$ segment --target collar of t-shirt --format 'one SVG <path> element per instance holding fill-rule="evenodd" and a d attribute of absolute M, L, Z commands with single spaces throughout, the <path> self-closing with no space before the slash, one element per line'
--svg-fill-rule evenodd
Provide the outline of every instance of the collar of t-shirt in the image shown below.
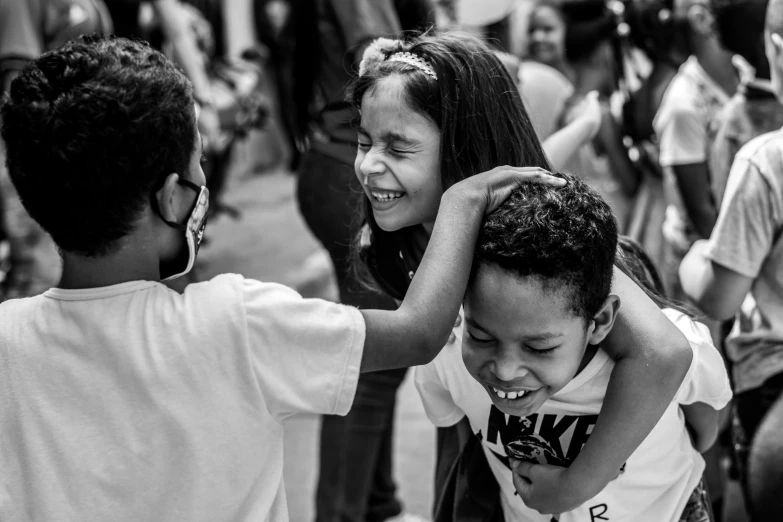
<path fill-rule="evenodd" d="M 63 301 L 83 301 L 104 299 L 148 289 L 161 284 L 161 283 L 153 281 L 133 281 L 102 287 L 82 289 L 70 289 L 52 288 L 43 293 L 44 296 L 50 298 Z"/>
<path fill-rule="evenodd" d="M 590 361 L 577 375 L 552 397 L 555 399 L 562 397 L 578 389 L 596 376 L 604 367 L 610 359 L 606 352 L 599 348 Z"/>

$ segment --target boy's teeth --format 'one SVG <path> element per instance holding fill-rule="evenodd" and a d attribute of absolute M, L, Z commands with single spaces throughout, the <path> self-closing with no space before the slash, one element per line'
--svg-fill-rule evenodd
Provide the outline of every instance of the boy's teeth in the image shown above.
<path fill-rule="evenodd" d="M 492 389 L 500 398 L 505 399 L 507 398 L 511 400 L 514 400 L 518 398 L 522 398 L 527 393 L 524 391 L 505 392 L 492 387 Z"/>

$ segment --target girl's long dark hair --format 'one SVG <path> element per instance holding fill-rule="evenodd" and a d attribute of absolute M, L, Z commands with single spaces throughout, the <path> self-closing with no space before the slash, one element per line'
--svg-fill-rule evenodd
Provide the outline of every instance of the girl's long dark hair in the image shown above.
<path fill-rule="evenodd" d="M 700 315 L 696 310 L 684 303 L 668 298 L 661 278 L 654 264 L 642 246 L 635 240 L 627 236 L 620 235 L 618 239 L 617 254 L 615 260 L 615 265 L 637 284 L 660 309 L 672 308 L 694 319 L 698 319 Z"/>
<path fill-rule="evenodd" d="M 464 33 L 447 32 L 421 34 L 399 42 L 397 46 L 387 51 L 387 56 L 396 52 L 409 52 L 422 58 L 432 65 L 437 75 L 437 81 L 407 63 L 383 61 L 373 66 L 354 82 L 349 92 L 349 101 L 359 108 L 365 94 L 372 91 L 380 81 L 389 76 L 398 76 L 404 80 L 404 101 L 408 108 L 431 120 L 441 132 L 440 151 L 440 174 L 444 190 L 467 177 L 504 165 L 542 167 L 550 170 L 550 164 L 541 146 L 514 81 L 489 46 L 478 38 Z M 353 264 L 361 279 L 373 281 L 386 293 L 398 299 L 403 298 L 410 280 L 399 261 L 399 251 L 411 243 L 418 227 L 410 227 L 387 233 L 376 224 L 368 198 L 362 198 L 361 222 L 368 224 L 372 238 L 371 245 L 356 249 Z"/>

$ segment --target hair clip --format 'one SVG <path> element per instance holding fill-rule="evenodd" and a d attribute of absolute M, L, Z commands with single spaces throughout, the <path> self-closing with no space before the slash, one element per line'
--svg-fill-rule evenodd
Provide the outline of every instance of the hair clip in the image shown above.
<path fill-rule="evenodd" d="M 366 72 L 376 64 L 385 61 L 387 54 L 391 52 L 392 49 L 397 48 L 403 43 L 399 40 L 392 40 L 385 38 L 377 38 L 364 51 L 362 60 L 359 67 L 359 76 L 363 76 Z"/>
<path fill-rule="evenodd" d="M 416 68 L 423 72 L 435 80 L 437 80 L 437 75 L 435 72 L 433 67 L 426 61 L 422 58 L 410 52 L 398 52 L 390 55 L 386 60 L 392 62 L 403 62 Z"/>

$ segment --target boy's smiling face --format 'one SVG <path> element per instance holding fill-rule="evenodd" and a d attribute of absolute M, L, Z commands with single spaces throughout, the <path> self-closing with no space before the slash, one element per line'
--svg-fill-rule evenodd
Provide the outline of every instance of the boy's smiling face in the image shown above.
<path fill-rule="evenodd" d="M 546 400 L 561 390 L 590 361 L 596 350 L 594 345 L 601 341 L 609 329 L 597 328 L 595 319 L 587 322 L 572 311 L 573 288 L 554 280 L 545 281 L 534 277 L 518 277 L 494 264 L 481 264 L 468 288 L 464 305 L 465 319 L 462 352 L 464 362 L 471 375 L 483 386 L 497 408 L 507 414 L 524 417 L 537 411 Z"/>

